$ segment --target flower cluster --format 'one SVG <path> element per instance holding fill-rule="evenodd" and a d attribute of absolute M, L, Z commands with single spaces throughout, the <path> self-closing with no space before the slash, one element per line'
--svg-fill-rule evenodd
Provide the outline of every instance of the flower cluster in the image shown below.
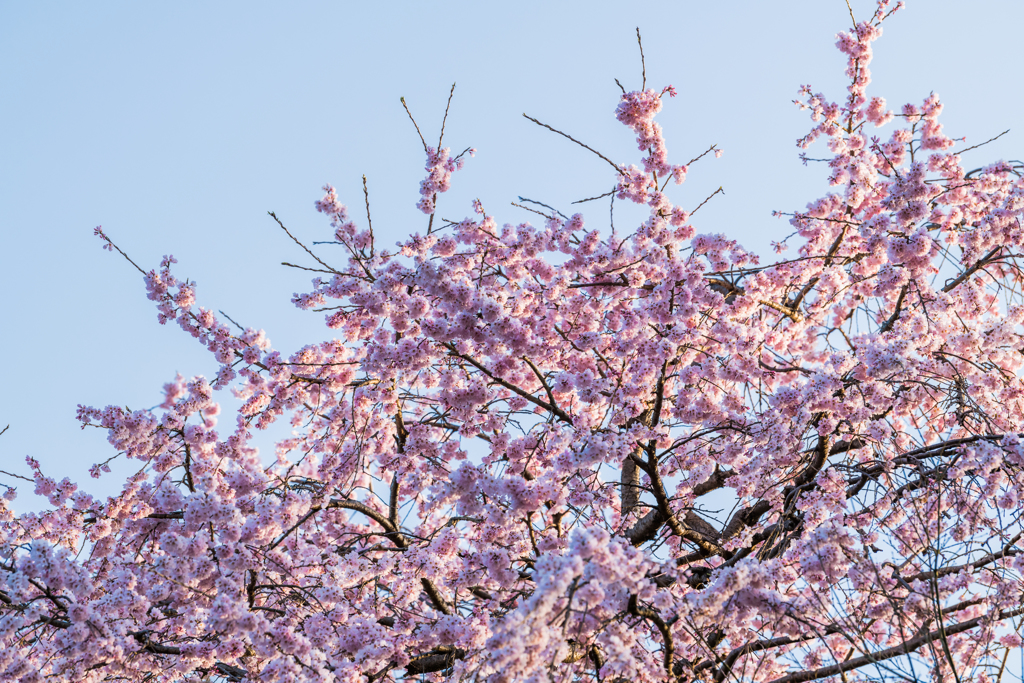
<path fill-rule="evenodd" d="M 450 147 L 439 149 L 429 146 L 426 150 L 427 158 L 425 168 L 428 173 L 425 179 L 420 183 L 420 192 L 421 198 L 416 206 L 425 214 L 433 214 L 435 209 L 436 194 L 445 192 L 450 188 L 451 176 L 454 171 L 463 168 L 465 161 L 462 156 L 467 153 L 473 156 L 476 150 L 471 148 L 452 159 Z"/>

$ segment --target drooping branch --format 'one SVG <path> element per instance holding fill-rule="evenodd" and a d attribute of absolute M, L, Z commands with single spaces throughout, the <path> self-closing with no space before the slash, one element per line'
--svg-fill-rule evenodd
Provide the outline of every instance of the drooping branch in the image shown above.
<path fill-rule="evenodd" d="M 887 649 L 854 658 L 828 666 L 797 672 L 775 679 L 770 683 L 801 683 L 837 675 L 914 652 L 923 646 L 939 641 L 943 634 L 947 637 L 959 634 L 976 628 L 986 621 L 990 620 L 993 616 L 986 615 L 924 633 Z M 999 611 L 996 617 L 1000 621 L 1024 614 L 1024 606 L 1013 609 Z"/>

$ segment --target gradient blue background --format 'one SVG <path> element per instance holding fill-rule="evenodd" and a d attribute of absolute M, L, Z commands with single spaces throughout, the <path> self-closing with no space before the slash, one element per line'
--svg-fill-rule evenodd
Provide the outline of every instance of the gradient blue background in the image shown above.
<path fill-rule="evenodd" d="M 768 243 L 789 234 L 788 222 L 770 217 L 771 210 L 798 210 L 825 190 L 825 168 L 801 165 L 794 142 L 811 124 L 792 102 L 801 83 L 839 99 L 845 93 L 844 60 L 834 47 L 834 34 L 851 24 L 844 0 L 791 0 L 785 3 L 747 2 L 447 2 L 0 3 L 0 321 L 0 429 L 0 469 L 27 474 L 23 456 L 32 454 L 52 476 L 70 476 L 103 495 L 120 489 L 118 475 L 91 482 L 86 469 L 113 454 L 101 430 L 79 430 L 75 404 L 153 406 L 174 374 L 213 376 L 213 357 L 175 326 L 160 327 L 137 272 L 119 256 L 103 252 L 91 229 L 98 224 L 146 270 L 170 252 L 179 259 L 177 274 L 198 280 L 198 303 L 265 331 L 283 353 L 330 336 L 319 314 L 300 312 L 288 303 L 292 292 L 308 290 L 310 274 L 282 267 L 280 261 L 310 262 L 265 213 L 272 209 L 304 241 L 331 239 L 327 222 L 312 208 L 325 182 L 333 183 L 357 220 L 363 217 L 361 175 L 368 176 L 375 232 L 384 246 L 426 226 L 415 205 L 423 172 L 423 150 L 398 101 L 404 95 L 429 140 L 435 140 L 450 85 L 457 82 L 445 143 L 480 150 L 439 200 L 440 216 L 457 219 L 469 214 L 475 196 L 503 223 L 538 218 L 508 204 L 521 194 L 571 212 L 570 201 L 603 193 L 613 184 L 614 171 L 589 153 L 521 118 L 524 111 L 572 134 L 621 163 L 639 159 L 632 134 L 614 120 L 618 79 L 631 90 L 641 86 L 635 26 L 643 31 L 649 86 L 675 85 L 680 93 L 661 113 L 672 161 L 683 162 L 717 142 L 726 155 L 698 163 L 673 199 L 690 209 L 721 184 L 726 190 L 698 213 L 698 231 L 727 233 L 768 257 Z M 1019 124 L 1024 107 L 1024 89 L 1018 76 L 1024 4 L 1018 0 L 915 0 L 891 20 L 876 47 L 871 93 L 885 96 L 892 107 L 941 93 L 947 133 L 972 145 Z M 1024 158 L 1024 140 L 1017 130 L 965 158 L 971 168 L 1001 158 Z M 607 203 L 585 205 L 589 226 L 607 227 Z M 23 483 L 17 510 L 40 506 Z M 858 19 L 871 14 L 872 3 L 853 0 Z M 617 213 L 620 229 L 640 214 Z M 236 401 L 224 395 L 227 413 Z"/>

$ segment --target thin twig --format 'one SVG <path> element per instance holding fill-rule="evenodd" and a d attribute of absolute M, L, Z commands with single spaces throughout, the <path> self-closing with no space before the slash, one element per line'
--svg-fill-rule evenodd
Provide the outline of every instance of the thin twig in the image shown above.
<path fill-rule="evenodd" d="M 637 26 L 636 31 L 641 58 L 642 68 L 642 86 L 641 91 L 646 90 L 646 71 L 644 54 L 642 44 L 641 36 L 639 28 Z"/>
<path fill-rule="evenodd" d="M 554 217 L 534 209 L 518 204 L 514 202 L 511 202 L 511 205 L 515 206 L 542 216 L 550 220 Z"/>
<path fill-rule="evenodd" d="M 893 8 L 879 19 L 878 24 L 885 20 L 894 13 L 900 9 L 901 9 L 902 5 L 901 3 L 897 3 Z M 877 11 L 875 16 L 879 16 Z"/>
<path fill-rule="evenodd" d="M 568 217 L 563 214 L 555 208 L 541 202 L 518 196 L 519 201 L 532 203 L 550 209 L 550 210 L 568 220 Z"/>
<path fill-rule="evenodd" d="M 709 148 L 699 155 L 695 157 L 685 164 L 687 166 L 691 165 L 712 151 L 717 149 L 717 142 L 716 144 L 712 144 Z"/>
<path fill-rule="evenodd" d="M 880 145 L 875 144 L 873 149 L 880 154 L 887 163 L 894 173 L 898 180 L 902 178 L 898 170 L 892 163 L 884 153 L 881 149 Z"/>
<path fill-rule="evenodd" d="M 449 95 L 443 119 L 439 139 L 438 148 L 440 151 L 443 138 L 447 118 L 449 111 L 450 105 L 454 93 L 455 85 L 456 85 L 453 81 Z"/>
<path fill-rule="evenodd" d="M 721 186 L 716 190 L 698 205 L 690 214 L 691 216 L 695 213 L 704 205 L 714 196 L 719 193 L 724 194 L 724 190 Z"/>
<path fill-rule="evenodd" d="M 584 199 L 572 202 L 572 204 L 577 204 L 592 201 L 606 197 L 615 193 L 617 189 L 613 189 L 613 190 L 597 196 Z"/>
<path fill-rule="evenodd" d="M 330 271 L 322 269 L 312 268 L 298 265 L 287 262 L 281 262 L 281 265 L 294 268 L 299 269 L 305 270 L 311 272 L 317 272 L 330 274 L 334 274 L 336 271 Z"/>
<path fill-rule="evenodd" d="M 107 244 L 118 252 L 141 273 L 145 276 L 146 272 L 140 267 L 123 251 L 103 232 L 101 227 L 97 227 L 93 233 L 100 236 Z"/>
<path fill-rule="evenodd" d="M 425 152 L 429 154 L 428 147 L 423 136 L 404 99 L 404 97 L 400 97 L 400 101 L 408 115 L 414 126 L 420 138 Z"/>
<path fill-rule="evenodd" d="M 370 245 L 371 257 L 374 255 L 374 237 L 371 218 L 366 175 L 364 174 L 362 177 L 367 219 L 368 223 L 368 228 L 370 235 Z"/>
<path fill-rule="evenodd" d="M 222 310 L 218 310 L 218 312 L 221 315 L 243 332 L 245 332 L 245 328 L 235 321 Z"/>
<path fill-rule="evenodd" d="M 618 86 L 622 92 L 623 95 L 627 94 L 625 89 L 616 77 L 615 82 Z"/>
<path fill-rule="evenodd" d="M 957 154 L 961 154 L 967 151 L 973 150 L 996 140 L 997 139 L 1010 132 L 1009 128 L 998 135 L 986 141 L 965 149 L 957 152 Z"/>
<path fill-rule="evenodd" d="M 577 140 L 571 136 L 548 125 L 543 123 L 536 119 L 524 113 L 523 116 L 529 120 L 558 134 L 564 137 L 587 149 L 607 162 L 620 174 L 624 174 L 624 171 L 607 157 L 584 143 Z"/>
<path fill-rule="evenodd" d="M 26 481 L 32 483 L 34 482 L 34 480 L 23 476 L 12 473 L 6 471 L 0 470 L 0 474 L 6 475 L 12 477 Z"/>
<path fill-rule="evenodd" d="M 465 148 L 460 154 L 455 157 L 454 157 L 453 161 L 456 161 L 466 154 L 466 153 L 471 151 L 471 150 L 475 152 L 474 148 L 470 147 Z"/>
<path fill-rule="evenodd" d="M 329 272 L 337 274 L 339 272 L 320 259 L 295 237 L 288 230 L 278 218 L 273 211 L 268 211 L 268 215 L 270 215 L 293 241 L 297 244 L 315 260 L 326 268 Z"/>
<path fill-rule="evenodd" d="M 614 201 L 616 194 L 615 190 L 611 194 L 610 207 L 610 227 L 613 233 L 614 231 Z"/>
<path fill-rule="evenodd" d="M 523 356 L 523 359 L 534 373 L 540 382 L 548 397 L 549 403 L 557 410 L 558 406 L 552 391 L 540 370 L 527 356 Z"/>

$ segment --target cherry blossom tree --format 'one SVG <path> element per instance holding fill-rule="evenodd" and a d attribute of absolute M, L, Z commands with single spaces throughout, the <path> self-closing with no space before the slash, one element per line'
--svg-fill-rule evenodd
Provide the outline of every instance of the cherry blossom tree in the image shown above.
<path fill-rule="evenodd" d="M 44 513 L 14 514 L 12 478 L 0 512 L 0 679 L 8 681 L 385 681 L 389 680 L 514 681 L 997 681 L 1008 675 L 1024 615 L 1021 501 L 1024 496 L 1024 276 L 1017 261 L 1024 240 L 1022 164 L 1001 162 L 970 171 L 938 121 L 942 107 L 936 95 L 894 111 L 867 91 L 873 43 L 896 8 L 881 0 L 873 16 L 837 36 L 850 86 L 838 100 L 804 86 L 797 101 L 813 122 L 799 146 L 825 145 L 830 193 L 789 216 L 794 233 L 767 265 L 726 235 L 699 233 L 696 210 L 672 203 L 670 193 L 715 147 L 685 164 L 672 162 L 655 116 L 676 92 L 671 88 L 623 91 L 614 116 L 636 135 L 640 165 L 619 164 L 587 146 L 611 168 L 592 223 L 535 203 L 539 224 L 502 224 L 478 202 L 460 223 L 440 219 L 437 203 L 469 156 L 423 140 L 427 173 L 419 192 L 426 227 L 391 251 L 376 243 L 369 217 L 353 218 L 330 186 L 316 206 L 334 231 L 332 252 L 307 250 L 313 288 L 292 300 L 298 307 L 324 313 L 333 338 L 283 355 L 257 329 L 243 329 L 197 303 L 194 283 L 176 277 L 171 256 L 143 275 L 161 323 L 174 323 L 211 351 L 217 366 L 211 377 L 175 378 L 154 410 L 80 407 L 80 422 L 106 430 L 113 454 L 138 465 L 118 495 L 101 500 L 28 460 L 35 492 L 50 499 Z M 605 226 L 616 201 L 647 207 L 641 225 Z M 252 445 L 255 431 L 291 425 L 269 460 Z M 230 388 L 242 405 L 224 422 L 213 392 Z M 106 249 L 122 250 L 99 228 Z"/>

